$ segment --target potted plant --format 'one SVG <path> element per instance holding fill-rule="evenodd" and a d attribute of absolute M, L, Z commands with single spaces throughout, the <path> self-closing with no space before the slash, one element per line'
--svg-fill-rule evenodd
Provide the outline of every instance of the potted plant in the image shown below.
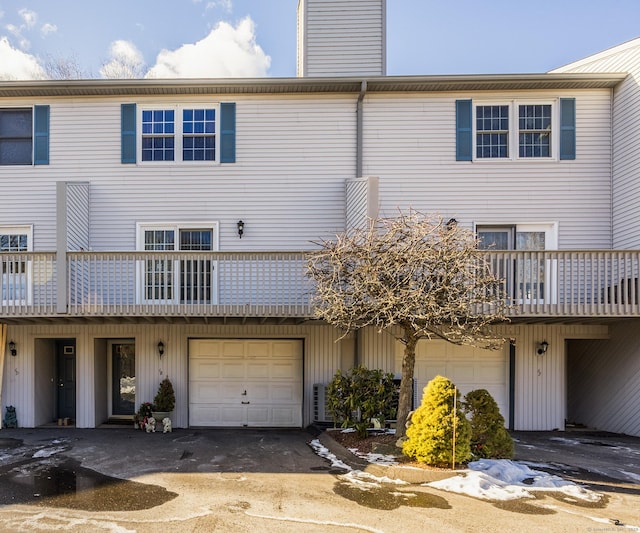
<path fill-rule="evenodd" d="M 143 402 L 140 406 L 137 412 L 134 416 L 134 427 L 144 430 L 146 426 L 148 418 L 152 416 L 153 406 L 150 402 Z"/>
<path fill-rule="evenodd" d="M 170 379 L 166 376 L 161 382 L 153 402 L 153 410 L 152 415 L 155 419 L 157 423 L 161 423 L 164 418 L 170 418 L 170 415 L 175 406 L 175 393 Z"/>

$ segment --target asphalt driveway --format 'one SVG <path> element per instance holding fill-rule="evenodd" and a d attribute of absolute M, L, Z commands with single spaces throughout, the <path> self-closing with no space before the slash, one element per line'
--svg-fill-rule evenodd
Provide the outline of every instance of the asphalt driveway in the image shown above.
<path fill-rule="evenodd" d="M 308 444 L 315 438 L 328 439 L 316 430 L 277 430 L 177 429 L 172 433 L 148 434 L 128 428 L 82 429 L 59 427 L 38 429 L 3 429 L 0 433 L 0 531 L 48 530 L 83 531 L 281 531 L 341 532 L 348 531 L 395 532 L 414 531 L 585 531 L 605 527 L 640 527 L 640 439 L 596 432 L 514 433 L 517 459 L 547 469 L 605 494 L 601 504 L 588 506 L 547 494 L 528 501 L 488 502 L 415 484 L 411 485 L 347 474 L 316 454 Z M 350 454 L 338 446 L 333 450 L 349 461 Z"/>

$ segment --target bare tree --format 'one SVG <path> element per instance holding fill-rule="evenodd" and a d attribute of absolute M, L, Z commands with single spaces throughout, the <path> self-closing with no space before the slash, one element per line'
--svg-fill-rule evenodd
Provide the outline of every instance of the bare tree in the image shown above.
<path fill-rule="evenodd" d="M 309 255 L 308 274 L 315 284 L 314 304 L 316 317 L 348 332 L 369 326 L 382 330 L 401 331 L 404 350 L 396 434 L 401 438 L 405 433 L 405 421 L 410 411 L 412 382 L 414 373 L 416 344 L 420 338 L 439 338 L 455 344 L 465 344 L 494 349 L 499 348 L 505 342 L 491 326 L 506 319 L 507 304 L 500 279 L 494 276 L 473 232 L 460 226 L 453 220 L 446 224 L 440 216 L 427 216 L 411 211 L 396 218 L 374 220 L 366 230 L 356 230 L 338 235 L 336 241 L 322 241 L 320 250 Z"/>
<path fill-rule="evenodd" d="M 83 70 L 75 56 L 67 57 L 56 56 L 48 54 L 45 59 L 43 67 L 47 79 L 58 80 L 88 79 L 93 77 L 91 74 Z"/>

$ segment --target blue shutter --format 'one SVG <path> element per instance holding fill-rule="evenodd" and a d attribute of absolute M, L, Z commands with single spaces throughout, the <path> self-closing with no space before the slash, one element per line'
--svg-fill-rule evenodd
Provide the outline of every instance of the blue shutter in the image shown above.
<path fill-rule="evenodd" d="M 121 163 L 125 164 L 136 163 L 136 104 L 121 104 Z"/>
<path fill-rule="evenodd" d="M 575 160 L 576 156 L 576 133 L 575 122 L 576 118 L 575 107 L 575 98 L 560 98 L 560 160 Z"/>
<path fill-rule="evenodd" d="M 49 125 L 50 107 L 47 105 L 34 106 L 34 165 L 49 165 Z"/>
<path fill-rule="evenodd" d="M 220 163 L 235 163 L 236 159 L 236 103 L 220 103 L 220 130 L 221 134 L 220 145 Z"/>
<path fill-rule="evenodd" d="M 471 161 L 473 148 L 472 137 L 472 100 L 456 100 L 456 161 Z"/>

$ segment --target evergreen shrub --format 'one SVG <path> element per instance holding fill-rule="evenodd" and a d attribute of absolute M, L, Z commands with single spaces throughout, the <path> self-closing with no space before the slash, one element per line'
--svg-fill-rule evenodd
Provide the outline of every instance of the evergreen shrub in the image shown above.
<path fill-rule="evenodd" d="M 512 438 L 505 427 L 505 421 L 499 410 L 497 403 L 488 391 L 484 389 L 480 389 L 469 392 L 465 397 L 463 404 L 465 412 L 470 416 L 471 430 L 471 451 L 474 459 L 486 458 L 495 459 L 512 459 L 514 455 L 514 446 Z"/>
<path fill-rule="evenodd" d="M 462 410 L 462 406 L 458 400 L 459 394 L 450 380 L 442 376 L 437 376 L 424 387 L 422 402 L 411 417 L 411 422 L 406 432 L 406 439 L 402 445 L 402 450 L 405 455 L 419 462 L 438 467 L 451 467 L 454 459 L 454 425 L 455 427 L 455 463 L 465 463 L 471 458 L 470 443 L 470 425 Z M 454 397 L 456 406 L 454 412 Z"/>
<path fill-rule="evenodd" d="M 385 372 L 379 369 L 370 370 L 363 366 L 357 366 L 345 375 L 338 369 L 327 389 L 327 407 L 333 418 L 335 423 L 340 422 L 343 428 L 355 428 L 360 436 L 365 437 L 368 429 L 372 424 L 371 419 L 376 418 L 383 422 L 389 419 L 395 419 L 397 404 L 394 400 L 396 389 L 393 379 L 393 374 Z"/>

